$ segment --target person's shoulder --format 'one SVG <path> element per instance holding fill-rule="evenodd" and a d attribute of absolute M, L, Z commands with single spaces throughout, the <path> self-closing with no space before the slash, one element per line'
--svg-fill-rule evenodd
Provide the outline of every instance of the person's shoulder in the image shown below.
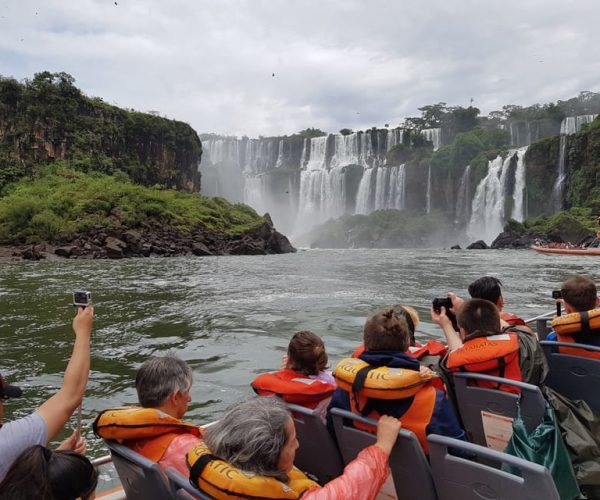
<path fill-rule="evenodd" d="M 4 423 L 0 428 L 0 432 L 6 433 L 15 431 L 22 428 L 27 429 L 35 427 L 46 428 L 46 423 L 42 416 L 36 411 L 28 415 L 12 421 Z"/>

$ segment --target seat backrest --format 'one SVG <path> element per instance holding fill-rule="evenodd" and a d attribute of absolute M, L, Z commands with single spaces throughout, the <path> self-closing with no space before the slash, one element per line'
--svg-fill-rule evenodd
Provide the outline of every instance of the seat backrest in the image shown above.
<path fill-rule="evenodd" d="M 174 498 L 168 483 L 158 464 L 137 453 L 129 448 L 114 441 L 108 440 L 106 443 L 109 449 L 116 469 L 128 500 L 169 500 Z"/>
<path fill-rule="evenodd" d="M 579 348 L 589 351 L 600 352 L 600 347 L 574 343 L 543 341 L 541 343 L 547 358 L 549 366 L 549 372 L 545 380 L 545 384 L 564 396 L 572 400 L 584 400 L 595 412 L 600 412 L 600 365 L 600 359 L 589 358 L 572 354 L 559 353 L 557 347 Z"/>
<path fill-rule="evenodd" d="M 413 432 L 401 428 L 398 438 L 390 456 L 389 462 L 396 491 L 403 498 L 417 498 L 421 500 L 433 500 L 437 498 L 429 464 L 424 454 L 420 444 Z M 376 427 L 378 421 L 363 417 L 341 409 L 333 408 L 331 411 L 337 440 L 345 464 L 351 462 L 361 450 L 376 443 L 376 438 L 374 434 L 353 427 L 352 422 L 357 421 Z"/>
<path fill-rule="evenodd" d="M 185 477 L 175 469 L 169 466 L 165 471 L 167 477 L 171 488 L 176 498 L 183 499 L 194 499 L 209 500 L 212 498 L 191 484 L 189 479 Z"/>
<path fill-rule="evenodd" d="M 476 373 L 459 372 L 453 374 L 458 410 L 470 441 L 483 446 L 488 446 L 484 430 L 484 421 L 482 415 L 482 411 L 514 419 L 517 415 L 518 405 L 520 405 L 521 416 L 528 431 L 533 431 L 541 422 L 543 418 L 546 404 L 540 389 L 534 385 L 502 378 Z M 478 381 L 485 381 L 517 387 L 521 390 L 521 395 L 495 389 L 483 388 L 470 384 Z"/>
<path fill-rule="evenodd" d="M 559 500 L 559 495 L 550 472 L 543 466 L 500 452 L 481 446 L 447 437 L 432 434 L 428 436 L 430 462 L 439 500 L 470 500 L 493 499 L 528 500 L 540 499 L 549 500 Z M 492 462 L 499 467 L 503 462 L 519 469 L 520 477 L 486 464 Z M 466 456 L 470 455 L 477 457 L 476 461 L 449 454 L 449 448 Z"/>
<path fill-rule="evenodd" d="M 295 404 L 288 404 L 288 409 L 292 412 L 298 440 L 300 445 L 296 454 L 295 465 L 301 470 L 315 477 L 322 486 L 343 473 L 343 462 L 335 442 L 318 412 Z"/>

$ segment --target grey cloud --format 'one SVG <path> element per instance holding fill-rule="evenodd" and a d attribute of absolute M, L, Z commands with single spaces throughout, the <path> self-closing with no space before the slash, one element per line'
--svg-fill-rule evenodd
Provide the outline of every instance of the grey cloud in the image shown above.
<path fill-rule="evenodd" d="M 42 69 L 71 72 L 86 93 L 103 97 L 106 101 L 142 110 L 157 110 L 170 117 L 185 120 L 201 132 L 259 135 L 288 134 L 313 125 L 333 132 L 345 127 L 359 129 L 386 123 L 397 124 L 403 117 L 416 115 L 418 106 L 441 101 L 467 106 L 470 98 L 485 112 L 513 103 L 522 105 L 568 98 L 583 90 L 598 90 L 600 50 L 595 42 L 599 6 L 595 2 L 542 0 L 519 1 L 433 0 L 426 2 L 343 1 L 233 0 L 119 0 L 117 6 L 110 0 L 46 1 L 23 0 L 0 6 L 0 73 L 23 79 Z"/>

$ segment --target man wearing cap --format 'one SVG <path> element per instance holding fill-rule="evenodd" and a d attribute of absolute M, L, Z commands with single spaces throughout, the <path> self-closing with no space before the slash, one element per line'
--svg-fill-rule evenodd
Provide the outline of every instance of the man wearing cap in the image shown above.
<path fill-rule="evenodd" d="M 25 417 L 6 423 L 2 424 L 4 409 L 4 400 L 21 396 L 21 389 L 13 385 L 8 385 L 0 374 L 0 480 L 2 480 L 13 462 L 21 452 L 30 447 L 36 445 L 46 446 L 49 441 L 55 438 L 82 400 L 87 383 L 90 366 L 90 342 L 93 320 L 93 307 L 79 308 L 73 323 L 73 329 L 76 337 L 71 358 L 64 373 L 63 383 L 59 391 L 46 401 L 31 414 Z M 60 449 L 72 449 L 76 451 L 85 451 L 84 441 L 75 433 L 70 437 L 61 444 Z"/>

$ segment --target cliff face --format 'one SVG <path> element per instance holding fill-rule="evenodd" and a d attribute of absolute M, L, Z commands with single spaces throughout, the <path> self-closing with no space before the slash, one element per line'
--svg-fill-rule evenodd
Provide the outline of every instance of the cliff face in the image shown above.
<path fill-rule="evenodd" d="M 200 174 L 198 169 L 202 153 L 202 145 L 196 132 L 187 124 L 144 113 L 129 111 L 106 104 L 101 99 L 85 97 L 73 84 L 73 78 L 66 74 L 44 72 L 36 75 L 33 80 L 21 84 L 15 80 L 0 78 L 0 187 L 32 172 L 37 164 L 66 159 L 74 168 L 82 170 L 96 170 L 104 173 L 125 172 L 134 182 L 149 186 L 158 184 L 166 187 L 189 191 L 200 191 Z"/>

